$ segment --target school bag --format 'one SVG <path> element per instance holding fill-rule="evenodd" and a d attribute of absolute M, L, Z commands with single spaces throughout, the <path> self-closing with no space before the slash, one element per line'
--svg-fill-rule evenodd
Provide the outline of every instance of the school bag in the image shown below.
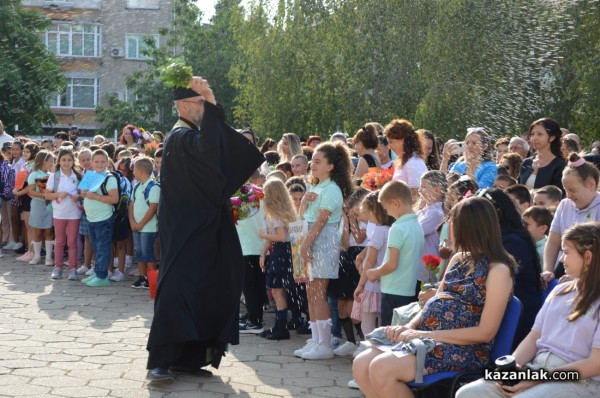
<path fill-rule="evenodd" d="M 131 193 L 131 183 L 123 175 L 120 171 L 111 171 L 107 176 L 103 183 L 101 184 L 100 188 L 103 195 L 109 194 L 106 188 L 108 180 L 111 176 L 115 177 L 117 181 L 118 194 L 119 200 L 116 204 L 113 205 L 114 209 L 113 216 L 115 221 L 122 221 L 128 218 L 128 206 Z"/>
<path fill-rule="evenodd" d="M 144 198 L 148 206 L 150 206 L 149 198 L 149 194 L 152 187 L 156 186 L 160 187 L 160 183 L 156 182 L 157 181 L 150 180 L 143 193 Z M 138 182 L 133 189 L 132 198 L 135 198 L 135 196 L 137 189 L 142 183 Z"/>
<path fill-rule="evenodd" d="M 9 165 L 7 161 L 2 161 L 0 168 L 0 197 L 4 200 L 10 200 L 14 198 L 13 192 L 15 181 L 15 172 L 13 168 Z"/>

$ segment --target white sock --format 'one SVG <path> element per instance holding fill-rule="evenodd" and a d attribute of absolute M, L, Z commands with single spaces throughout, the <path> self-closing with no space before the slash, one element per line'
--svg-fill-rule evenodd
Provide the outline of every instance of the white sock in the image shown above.
<path fill-rule="evenodd" d="M 39 259 L 41 256 L 42 242 L 37 242 L 33 241 L 33 247 L 34 257 L 35 259 Z"/>
<path fill-rule="evenodd" d="M 126 258 L 126 267 L 131 267 L 132 265 L 133 260 L 133 256 L 131 256 L 127 255 Z"/>
<path fill-rule="evenodd" d="M 332 323 L 330 318 L 326 320 L 317 320 L 317 326 L 319 337 L 319 344 L 323 345 L 329 348 L 331 347 L 331 343 L 332 333 L 331 329 Z"/>
<path fill-rule="evenodd" d="M 318 344 L 319 342 L 319 333 L 318 329 L 317 322 L 315 322 L 309 321 L 310 328 L 312 335 L 312 339 L 315 344 Z"/>
<path fill-rule="evenodd" d="M 52 260 L 52 256 L 54 244 L 54 241 L 45 241 L 46 255 L 46 261 L 50 261 Z M 62 267 L 62 264 L 61 265 Z"/>
<path fill-rule="evenodd" d="M 369 313 L 363 312 L 362 315 L 361 327 L 364 335 L 366 335 L 372 332 L 376 327 L 376 321 L 379 317 L 379 313 Z"/>

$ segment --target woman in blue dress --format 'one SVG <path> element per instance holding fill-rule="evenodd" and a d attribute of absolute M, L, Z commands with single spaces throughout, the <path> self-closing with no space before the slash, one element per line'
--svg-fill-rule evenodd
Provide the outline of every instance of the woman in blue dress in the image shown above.
<path fill-rule="evenodd" d="M 472 197 L 457 204 L 451 212 L 451 224 L 456 255 L 451 259 L 450 264 L 435 296 L 428 300 L 421 311 L 405 326 L 389 327 L 385 330 L 389 338 L 396 342 L 409 341 L 414 338 L 426 337 L 437 341 L 436 348 L 426 355 L 424 374 L 430 374 L 447 371 L 479 369 L 488 363 L 490 348 L 498 330 L 512 292 L 515 262 L 512 256 L 503 249 L 498 218 L 494 208 L 487 199 Z M 353 364 L 353 374 L 360 388 L 367 397 L 413 397 L 412 390 L 405 384 L 414 380 L 416 373 L 416 359 L 414 355 L 401 352 L 384 352 L 376 348 L 371 348 L 358 355 Z"/>

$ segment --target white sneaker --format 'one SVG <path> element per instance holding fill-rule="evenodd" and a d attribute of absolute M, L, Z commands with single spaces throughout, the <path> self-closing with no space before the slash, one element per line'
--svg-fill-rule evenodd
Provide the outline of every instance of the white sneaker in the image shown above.
<path fill-rule="evenodd" d="M 109 271 L 108 272 L 108 276 L 107 276 L 110 280 L 113 276 L 113 272 Z"/>
<path fill-rule="evenodd" d="M 52 271 L 51 279 L 60 279 L 62 278 L 63 270 L 58 268 L 54 268 L 53 273 Z"/>
<path fill-rule="evenodd" d="M 318 344 L 311 350 L 303 353 L 301 357 L 302 359 L 313 360 L 331 359 L 334 358 L 334 354 L 332 348 L 326 346 L 322 344 Z"/>
<path fill-rule="evenodd" d="M 90 275 L 94 274 L 94 268 L 92 267 L 93 268 L 89 268 L 85 273 L 86 276 L 92 276 Z"/>
<path fill-rule="evenodd" d="M 13 246 L 11 250 L 15 250 L 16 251 L 20 250 L 25 247 L 23 243 L 17 242 L 16 242 L 14 246 Z"/>
<path fill-rule="evenodd" d="M 86 274 L 86 273 L 91 269 L 82 264 L 77 270 L 77 274 L 80 275 Z"/>
<path fill-rule="evenodd" d="M 30 260 L 28 264 L 32 265 L 36 265 L 41 263 L 42 261 L 41 257 L 35 257 L 31 260 Z"/>
<path fill-rule="evenodd" d="M 2 249 L 9 250 L 14 250 L 14 248 L 17 244 L 17 242 L 11 241 L 12 242 L 8 242 L 4 247 L 3 245 Z"/>
<path fill-rule="evenodd" d="M 50 258 L 51 259 L 46 258 L 45 261 L 45 265 L 48 266 L 54 266 L 54 261 Z"/>
<path fill-rule="evenodd" d="M 359 387 L 355 380 L 353 379 L 348 382 L 347 386 L 352 389 L 359 389 Z"/>
<path fill-rule="evenodd" d="M 307 344 L 303 347 L 294 351 L 293 355 L 301 358 L 304 353 L 309 351 L 318 345 L 315 343 L 314 343 L 312 339 L 308 339 L 310 340 L 307 340 Z"/>
<path fill-rule="evenodd" d="M 110 278 L 110 280 L 115 282 L 119 282 L 124 280 L 124 275 L 120 270 L 116 269 L 115 270 L 113 274 Z"/>
<path fill-rule="evenodd" d="M 343 344 L 337 348 L 333 349 L 334 354 L 338 356 L 350 356 L 356 351 L 357 347 L 358 346 L 354 343 L 348 341 Z"/>
<path fill-rule="evenodd" d="M 342 345 L 343 340 L 339 338 L 332 336 L 331 341 L 331 347 L 334 349 Z"/>

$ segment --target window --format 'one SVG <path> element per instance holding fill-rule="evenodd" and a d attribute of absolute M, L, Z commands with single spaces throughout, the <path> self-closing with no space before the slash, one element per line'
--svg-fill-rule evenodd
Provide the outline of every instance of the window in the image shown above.
<path fill-rule="evenodd" d="M 159 7 L 159 0 L 127 0 L 127 8 L 151 9 L 158 9 Z"/>
<path fill-rule="evenodd" d="M 126 34 L 126 58 L 133 59 L 146 60 L 150 58 L 143 54 L 143 51 L 149 47 L 146 43 L 146 38 L 151 37 L 154 41 L 157 47 L 158 45 L 159 35 L 146 35 Z"/>
<path fill-rule="evenodd" d="M 50 107 L 56 107 L 78 108 L 89 109 L 94 109 L 98 103 L 98 79 L 94 78 L 67 77 L 67 86 L 65 91 L 61 94 L 52 95 L 50 99 Z"/>
<path fill-rule="evenodd" d="M 49 52 L 53 53 L 59 56 L 88 57 L 98 57 L 100 45 L 100 26 L 94 25 L 82 25 L 60 24 L 55 24 L 46 31 L 45 38 L 46 46 Z"/>

